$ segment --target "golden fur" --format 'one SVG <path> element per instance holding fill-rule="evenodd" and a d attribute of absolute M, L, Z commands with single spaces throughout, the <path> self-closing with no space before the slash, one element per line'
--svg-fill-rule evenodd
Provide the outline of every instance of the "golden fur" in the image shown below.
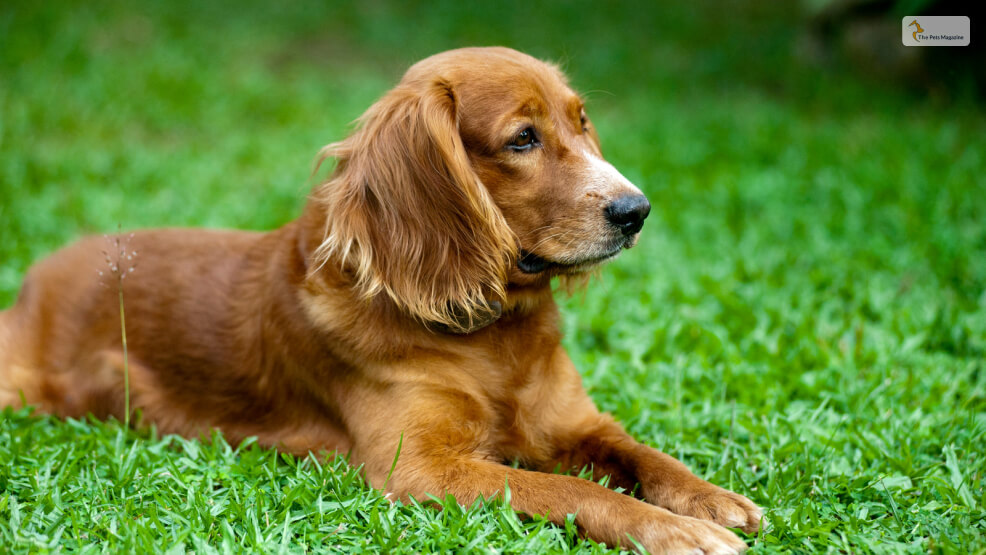
<path fill-rule="evenodd" d="M 371 483 L 401 497 L 452 494 L 462 503 L 501 494 L 509 483 L 515 509 L 563 522 L 568 513 L 588 536 L 612 544 L 629 545 L 628 534 L 652 552 L 735 553 L 746 547 L 726 526 L 757 531 L 761 512 L 750 500 L 699 479 L 673 458 L 632 439 L 612 418 L 595 409 L 560 341 L 557 309 L 549 286 L 553 276 L 576 279 L 635 243 L 649 206 L 639 191 L 602 158 L 598 138 L 580 100 L 556 67 L 503 47 L 448 51 L 413 65 L 399 84 L 366 112 L 352 136 L 322 150 L 338 162 L 329 180 L 315 189 L 300 218 L 270 233 L 166 229 L 141 231 L 123 240 L 124 257 L 136 252 L 139 267 L 124 278 L 132 406 L 162 431 L 193 436 L 217 427 L 234 443 L 250 436 L 289 452 L 347 452 Z M 81 240 L 31 267 L 15 306 L 0 315 L 0 406 L 28 403 L 60 416 L 124 415 L 124 383 L 116 273 L 128 270 L 114 245 L 99 237 Z M 639 499 L 572 476 L 551 473 L 559 465 L 566 470 L 591 465 L 596 479 L 609 474 L 610 484 L 638 492 Z M 391 478 L 386 479 L 399 442 L 403 445 Z M 109 268 L 102 250 L 111 250 Z"/>

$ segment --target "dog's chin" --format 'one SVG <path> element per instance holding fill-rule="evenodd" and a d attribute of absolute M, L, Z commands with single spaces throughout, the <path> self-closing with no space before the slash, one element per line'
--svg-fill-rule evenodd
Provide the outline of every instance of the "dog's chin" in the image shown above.
<path fill-rule="evenodd" d="M 567 275 L 580 274 L 591 270 L 617 257 L 624 250 L 636 245 L 637 235 L 633 235 L 602 247 L 593 249 L 588 252 L 579 252 L 552 257 L 540 255 L 536 253 L 522 249 L 517 264 L 518 269 L 525 274 L 532 275 L 547 273 L 554 275 Z"/>

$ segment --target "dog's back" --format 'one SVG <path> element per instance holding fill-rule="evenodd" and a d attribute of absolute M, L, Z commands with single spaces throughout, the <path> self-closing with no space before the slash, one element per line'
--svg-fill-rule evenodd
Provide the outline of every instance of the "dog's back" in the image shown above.
<path fill-rule="evenodd" d="M 209 318 L 222 318 L 223 297 L 233 294 L 230 286 L 236 275 L 247 271 L 236 267 L 262 235 L 257 233 L 166 229 L 119 235 L 87 237 L 45 258 L 30 269 L 14 306 L 0 313 L 0 406 L 19 406 L 25 403 L 62 416 L 122 416 L 123 405 L 121 308 L 126 311 L 132 361 L 164 356 L 180 356 L 186 346 L 162 341 L 158 333 L 161 326 L 184 331 L 191 339 L 204 328 L 212 328 Z M 214 348 L 210 345 L 203 345 L 202 351 Z"/>

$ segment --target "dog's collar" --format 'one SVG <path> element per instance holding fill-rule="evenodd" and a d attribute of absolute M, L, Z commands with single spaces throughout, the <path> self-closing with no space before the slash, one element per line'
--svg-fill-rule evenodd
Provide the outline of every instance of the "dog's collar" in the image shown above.
<path fill-rule="evenodd" d="M 456 325 L 452 325 L 436 322 L 429 322 L 428 327 L 437 332 L 455 335 L 465 335 L 473 333 L 490 325 L 497 321 L 502 315 L 502 304 L 498 301 L 487 301 L 489 310 L 474 312 L 471 316 L 459 307 L 454 307 L 452 311 L 452 316 Z"/>

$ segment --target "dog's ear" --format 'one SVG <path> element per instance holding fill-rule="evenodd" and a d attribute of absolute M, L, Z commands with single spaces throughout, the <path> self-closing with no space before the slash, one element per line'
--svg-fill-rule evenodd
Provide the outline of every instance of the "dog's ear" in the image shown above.
<path fill-rule="evenodd" d="M 401 84 L 363 114 L 358 129 L 346 140 L 323 148 L 322 158 L 335 157 L 338 161 L 333 177 L 315 191 L 313 200 L 322 204 L 326 217 L 325 239 L 315 253 L 312 269 L 327 264 L 339 264 L 353 275 L 356 287 L 367 298 L 384 293 L 407 313 L 436 329 L 465 334 L 497 320 L 505 291 L 507 271 L 517 255 L 516 238 L 472 168 L 458 130 L 457 99 L 452 86 L 441 80 L 428 83 Z"/>

